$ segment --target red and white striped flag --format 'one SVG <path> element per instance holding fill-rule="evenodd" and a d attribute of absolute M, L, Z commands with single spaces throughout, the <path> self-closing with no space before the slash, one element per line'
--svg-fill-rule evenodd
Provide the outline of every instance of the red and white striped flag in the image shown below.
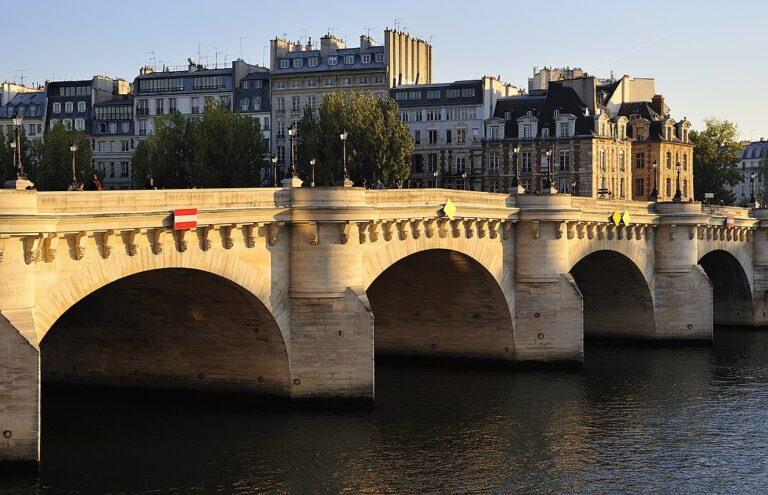
<path fill-rule="evenodd" d="M 190 208 L 188 209 L 178 209 L 174 210 L 174 229 L 178 230 L 181 229 L 191 229 L 196 228 L 197 224 L 197 208 Z"/>

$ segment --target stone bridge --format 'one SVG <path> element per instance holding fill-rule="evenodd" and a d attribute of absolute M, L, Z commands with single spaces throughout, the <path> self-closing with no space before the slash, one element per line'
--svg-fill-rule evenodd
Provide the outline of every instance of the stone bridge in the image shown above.
<path fill-rule="evenodd" d="M 374 398 L 374 354 L 488 359 L 513 363 L 582 362 L 584 336 L 711 340 L 713 324 L 764 325 L 768 319 L 768 213 L 758 210 L 707 207 L 699 203 L 653 203 L 592 200 L 563 195 L 523 196 L 435 189 L 366 191 L 357 187 L 54 193 L 0 190 L 0 461 L 39 459 L 40 383 L 50 382 L 234 391 L 298 398 Z M 173 231 L 172 209 L 198 208 L 197 228 Z"/>

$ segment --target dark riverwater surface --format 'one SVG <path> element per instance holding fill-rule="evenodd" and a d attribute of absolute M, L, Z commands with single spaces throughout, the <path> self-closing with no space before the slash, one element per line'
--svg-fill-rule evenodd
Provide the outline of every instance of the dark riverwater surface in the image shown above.
<path fill-rule="evenodd" d="M 633 493 L 728 494 L 768 493 L 768 332 L 718 331 L 713 347 L 638 347 L 611 344 L 588 347 L 583 371 L 543 372 L 489 370 L 379 363 L 376 372 L 376 401 L 374 409 L 341 412 L 289 410 L 222 403 L 204 404 L 174 400 L 90 396 L 63 390 L 43 392 L 43 467 L 39 476 L 0 477 L 0 493 L 36 494 L 237 493 L 302 494 L 381 493 Z"/>

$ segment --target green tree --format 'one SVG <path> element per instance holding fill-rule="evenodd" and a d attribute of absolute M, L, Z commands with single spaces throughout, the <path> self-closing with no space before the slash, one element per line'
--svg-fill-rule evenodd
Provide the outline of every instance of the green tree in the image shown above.
<path fill-rule="evenodd" d="M 356 183 L 365 180 L 370 184 L 379 179 L 386 185 L 407 179 L 410 175 L 410 159 L 414 146 L 407 126 L 400 121 L 399 106 L 392 98 L 381 99 L 369 93 L 347 93 L 335 92 L 325 96 L 316 114 L 307 109 L 299 125 L 299 138 L 297 167 L 301 176 L 307 178 L 311 175 L 309 160 L 316 158 L 316 185 L 334 185 L 343 178 L 343 147 L 340 136 L 345 130 L 348 134 L 346 146 L 348 174 Z"/>
<path fill-rule="evenodd" d="M 15 130 L 9 129 L 5 134 L 0 128 L 0 171 L 1 169 L 0 178 L 2 181 L 16 179 L 16 169 L 14 163 L 14 151 L 11 145 L 15 139 Z M 37 156 L 38 150 L 34 142 L 28 140 L 22 126 L 20 133 L 19 140 L 22 152 L 22 161 L 25 173 L 31 178 L 37 162 Z"/>
<path fill-rule="evenodd" d="M 145 187 L 148 177 L 152 177 L 157 187 L 172 188 L 209 187 L 252 187 L 260 185 L 262 174 L 268 175 L 265 161 L 266 145 L 258 120 L 242 114 L 236 114 L 212 105 L 208 105 L 201 121 L 184 117 L 178 112 L 160 117 L 155 121 L 155 131 L 138 145 L 133 157 L 134 183 L 137 188 Z"/>
<path fill-rule="evenodd" d="M 84 132 L 75 130 L 58 123 L 44 134 L 44 138 L 34 142 L 34 149 L 35 163 L 25 164 L 29 176 L 38 190 L 65 190 L 72 182 L 72 153 L 70 149 L 72 144 L 77 144 L 76 159 L 76 178 L 78 182 L 88 183 L 95 172 L 91 162 L 92 155 L 90 142 Z"/>
<path fill-rule="evenodd" d="M 704 200 L 704 193 L 714 193 L 714 202 L 729 204 L 733 203 L 735 197 L 728 187 L 736 184 L 742 179 L 737 169 L 740 147 L 737 141 L 738 131 L 737 126 L 732 122 L 711 117 L 705 120 L 705 129 L 701 131 L 691 131 L 690 140 L 695 144 L 694 159 L 694 195 L 696 200 Z"/>

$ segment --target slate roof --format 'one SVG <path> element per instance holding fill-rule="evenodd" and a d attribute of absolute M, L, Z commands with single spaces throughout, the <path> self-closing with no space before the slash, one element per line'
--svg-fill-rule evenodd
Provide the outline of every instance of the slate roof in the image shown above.
<path fill-rule="evenodd" d="M 293 60 L 299 58 L 305 60 L 301 68 L 294 68 L 292 61 L 289 68 L 279 68 L 279 60 L 276 67 L 271 69 L 272 74 L 283 75 L 335 71 L 360 70 L 382 70 L 386 69 L 386 62 L 377 63 L 375 60 L 375 53 L 384 53 L 384 46 L 371 47 L 363 53 L 360 48 L 349 48 L 337 49 L 333 55 L 337 56 L 337 65 L 327 65 L 328 56 L 322 56 L 319 50 L 289 52 L 277 60 L 286 59 Z M 362 53 L 371 54 L 371 62 L 363 64 L 360 57 Z M 314 67 L 309 67 L 307 60 L 314 57 L 318 57 L 318 65 Z M 344 57 L 347 55 L 355 55 L 355 60 L 353 64 L 346 64 Z"/>
<path fill-rule="evenodd" d="M 747 145 L 740 153 L 739 158 L 742 159 L 751 159 L 768 158 L 768 142 L 764 141 L 760 141 L 756 142 L 753 142 Z"/>

